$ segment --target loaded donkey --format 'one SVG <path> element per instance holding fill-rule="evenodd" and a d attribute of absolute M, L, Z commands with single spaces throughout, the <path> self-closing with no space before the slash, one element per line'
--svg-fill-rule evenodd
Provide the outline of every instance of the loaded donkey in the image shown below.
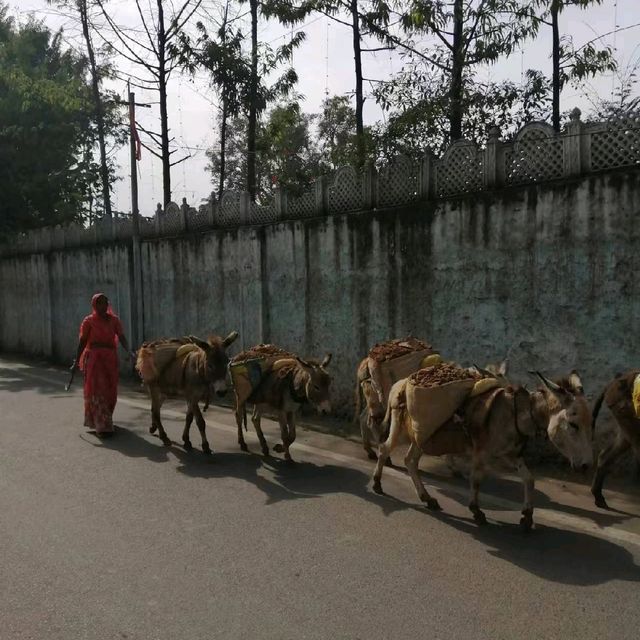
<path fill-rule="evenodd" d="M 234 331 L 225 337 L 211 336 L 206 341 L 194 336 L 171 339 L 163 339 L 143 344 L 138 354 L 136 367 L 151 397 L 152 424 L 150 433 L 158 432 L 160 438 L 167 447 L 172 444 L 161 422 L 160 411 L 163 403 L 167 397 L 181 396 L 186 400 L 187 410 L 182 439 L 186 450 L 192 449 L 189 433 L 194 417 L 201 436 L 203 453 L 211 454 L 211 449 L 205 433 L 206 424 L 198 403 L 202 401 L 208 403 L 212 391 L 218 396 L 224 396 L 227 390 L 226 379 L 229 360 L 226 350 L 238 338 L 238 332 Z"/>
<path fill-rule="evenodd" d="M 486 523 L 486 518 L 479 505 L 479 486 L 488 470 L 517 472 L 524 484 L 524 501 L 520 525 L 526 532 L 533 526 L 533 501 L 534 479 L 523 458 L 524 449 L 528 439 L 533 438 L 539 430 L 546 430 L 552 442 L 570 461 L 574 468 L 589 464 L 591 460 L 590 435 L 591 430 L 589 409 L 579 375 L 574 371 L 564 379 L 554 382 L 538 373 L 543 384 L 541 388 L 532 393 L 520 385 L 506 385 L 499 380 L 486 392 L 464 400 L 454 415 L 426 442 L 419 442 L 416 434 L 419 430 L 419 415 L 425 412 L 408 402 L 407 389 L 409 379 L 399 381 L 393 385 L 384 422 L 390 422 L 390 432 L 386 441 L 380 445 L 378 460 L 373 478 L 373 490 L 382 494 L 381 478 L 386 458 L 401 441 L 409 442 L 410 446 L 405 457 L 405 464 L 420 499 L 430 509 L 439 510 L 440 506 L 423 485 L 418 469 L 421 455 L 468 455 L 471 459 L 470 487 L 471 493 L 469 508 L 476 522 L 481 525 Z M 450 436 L 452 432 L 459 435 L 452 440 Z"/>
<path fill-rule="evenodd" d="M 331 377 L 327 370 L 332 354 L 328 354 L 321 362 L 303 359 L 290 353 L 274 362 L 270 368 L 264 372 L 258 384 L 246 398 L 241 397 L 236 388 L 236 406 L 235 411 L 238 433 L 238 443 L 243 451 L 249 451 L 241 429 L 247 425 L 247 405 L 253 405 L 252 421 L 258 437 L 263 455 L 268 455 L 269 448 L 261 428 L 261 418 L 264 413 L 275 412 L 280 428 L 282 443 L 274 446 L 274 452 L 283 453 L 287 461 L 292 462 L 290 447 L 296 439 L 296 417 L 303 405 L 309 403 L 321 414 L 330 412 L 330 393 Z"/>

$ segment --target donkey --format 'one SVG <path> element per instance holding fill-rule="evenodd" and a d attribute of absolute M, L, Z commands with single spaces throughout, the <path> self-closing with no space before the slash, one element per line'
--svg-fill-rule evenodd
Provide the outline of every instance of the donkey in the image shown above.
<path fill-rule="evenodd" d="M 170 446 L 171 442 L 161 422 L 160 413 L 161 407 L 165 399 L 172 396 L 181 396 L 185 398 L 187 405 L 186 419 L 182 437 L 185 449 L 192 450 L 189 433 L 194 417 L 202 439 L 202 451 L 208 455 L 212 452 L 205 433 L 206 425 L 198 403 L 202 401 L 208 402 L 212 388 L 218 397 L 226 394 L 226 376 L 229 359 L 225 350 L 238 338 L 238 332 L 234 331 L 226 337 L 212 336 L 206 341 L 193 336 L 187 338 L 162 340 L 144 344 L 139 351 L 136 367 L 151 396 L 152 425 L 150 429 L 151 434 L 157 432 L 165 446 Z"/>
<path fill-rule="evenodd" d="M 298 357 L 281 360 L 278 367 L 266 373 L 264 377 L 246 401 L 242 402 L 237 399 L 235 415 L 238 429 L 238 443 L 243 451 L 249 451 L 242 432 L 243 424 L 246 430 L 246 404 L 253 404 L 252 421 L 260 442 L 263 455 L 269 455 L 269 449 L 261 428 L 261 418 L 264 413 L 271 411 L 276 412 L 280 428 L 282 443 L 274 446 L 274 451 L 280 453 L 284 452 L 284 457 L 287 461 L 292 462 L 289 448 L 296 438 L 296 417 L 303 404 L 310 403 L 321 413 L 328 413 L 330 409 L 330 387 L 332 379 L 326 369 L 332 359 L 329 353 L 321 363 L 310 360 L 304 360 Z"/>
<path fill-rule="evenodd" d="M 591 491 L 595 499 L 596 506 L 607 509 L 608 507 L 602 492 L 605 477 L 617 459 L 632 448 L 636 457 L 640 462 L 640 419 L 636 414 L 632 399 L 632 392 L 635 379 L 640 374 L 640 370 L 632 370 L 624 374 L 620 374 L 607 385 L 594 404 L 592 419 L 592 429 L 595 433 L 597 418 L 603 402 L 607 404 L 616 421 L 616 429 L 614 441 L 599 453 L 596 470 L 592 484 Z"/>
<path fill-rule="evenodd" d="M 478 499 L 480 482 L 488 469 L 517 471 L 524 483 L 524 501 L 520 525 L 526 532 L 533 526 L 533 508 L 532 499 L 534 480 L 524 461 L 523 454 L 527 440 L 546 428 L 556 447 L 575 464 L 576 449 L 582 451 L 567 435 L 585 432 L 587 428 L 584 409 L 587 400 L 576 391 L 583 388 L 577 372 L 573 372 L 568 378 L 556 383 L 537 373 L 545 387 L 531 393 L 521 386 L 501 386 L 477 397 L 468 399 L 448 423 L 450 427 L 458 421 L 468 440 L 463 444 L 448 450 L 449 443 L 441 442 L 425 452 L 432 455 L 465 454 L 471 457 L 471 498 L 469 507 L 478 525 L 486 524 L 486 517 L 479 507 Z M 410 446 L 405 458 L 405 464 L 419 497 L 430 509 L 439 510 L 440 506 L 435 498 L 429 495 L 420 478 L 418 470 L 419 461 L 424 452 L 419 446 L 412 427 L 415 421 L 406 404 L 406 379 L 396 383 L 392 388 L 384 422 L 390 423 L 390 432 L 386 442 L 380 445 L 378 460 L 373 478 L 373 490 L 382 494 L 381 477 L 386 458 L 402 440 L 410 442 Z M 435 432 L 435 443 L 439 438 L 439 432 Z"/>

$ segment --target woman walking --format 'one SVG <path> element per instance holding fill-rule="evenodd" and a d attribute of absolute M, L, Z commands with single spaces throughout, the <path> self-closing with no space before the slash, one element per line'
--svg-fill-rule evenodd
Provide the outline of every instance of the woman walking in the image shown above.
<path fill-rule="evenodd" d="M 76 358 L 72 368 L 80 367 L 84 374 L 84 404 L 85 416 L 84 425 L 90 429 L 94 429 L 99 438 L 109 437 L 114 431 L 112 418 L 117 399 L 118 373 L 117 347 L 118 343 L 128 352 L 129 348 L 120 320 L 112 311 L 107 296 L 101 292 L 93 296 L 91 303 L 93 312 L 82 320 Z"/>

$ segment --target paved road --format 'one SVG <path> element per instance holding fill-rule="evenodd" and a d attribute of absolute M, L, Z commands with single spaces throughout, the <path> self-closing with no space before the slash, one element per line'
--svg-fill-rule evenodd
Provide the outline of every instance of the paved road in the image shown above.
<path fill-rule="evenodd" d="M 81 426 L 81 390 L 64 393 L 60 370 L 0 360 L 0 639 L 248 639 L 527 638 L 637 638 L 640 620 L 640 498 L 608 494 L 615 511 L 599 513 L 592 509 L 583 485 L 553 481 L 538 483 L 536 530 L 526 537 L 517 530 L 518 512 L 511 509 L 521 496 L 519 484 L 507 480 L 488 484 L 489 527 L 478 529 L 469 518 L 465 485 L 440 473 L 427 476 L 445 510 L 437 517 L 419 507 L 408 478 L 399 470 L 385 475 L 387 496 L 375 496 L 368 487 L 371 465 L 351 442 L 302 430 L 293 450 L 298 462 L 294 467 L 259 456 L 255 434 L 248 434 L 253 455 L 238 451 L 228 410 L 212 408 L 207 415 L 210 440 L 216 453 L 210 460 L 198 451 L 187 453 L 176 445 L 167 450 L 147 430 L 149 419 L 145 396 L 125 389 L 115 415 L 120 433 L 111 441 L 100 442 Z M 180 435 L 179 404 L 166 412 L 165 427 L 176 441 Z M 275 442 L 274 424 L 265 425 L 268 441 Z"/>

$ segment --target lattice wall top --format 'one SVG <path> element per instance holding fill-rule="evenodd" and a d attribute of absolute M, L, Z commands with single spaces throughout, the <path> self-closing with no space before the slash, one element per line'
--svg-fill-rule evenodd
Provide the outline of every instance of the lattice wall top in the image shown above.
<path fill-rule="evenodd" d="M 456 196 L 504 186 L 537 183 L 585 173 L 627 167 L 640 167 L 640 111 L 603 122 L 584 124 L 580 119 L 580 111 L 574 110 L 564 131 L 558 134 L 545 122 L 532 122 L 523 127 L 511 142 L 501 142 L 498 128 L 490 127 L 485 149 L 480 149 L 473 142 L 462 140 L 451 145 L 439 160 L 427 154 L 421 160 L 400 156 L 376 169 L 369 167 L 362 171 L 350 166 L 339 168 L 333 176 L 320 176 L 311 187 L 305 184 L 299 196 L 276 189 L 273 198 L 252 203 L 247 193 L 227 191 L 218 202 L 213 197 L 196 209 L 182 199 L 182 206 L 172 201 L 164 209 L 158 205 L 153 218 L 141 218 L 138 226 L 141 238 L 152 238 L 247 224 L 267 224 L 286 219 L 297 219 L 406 205 L 416 201 Z M 86 225 L 43 229 L 17 235 L 0 247 L 0 255 L 48 251 L 91 244 L 123 242 L 133 236 L 133 225 L 129 216 L 97 220 L 89 229 Z"/>

